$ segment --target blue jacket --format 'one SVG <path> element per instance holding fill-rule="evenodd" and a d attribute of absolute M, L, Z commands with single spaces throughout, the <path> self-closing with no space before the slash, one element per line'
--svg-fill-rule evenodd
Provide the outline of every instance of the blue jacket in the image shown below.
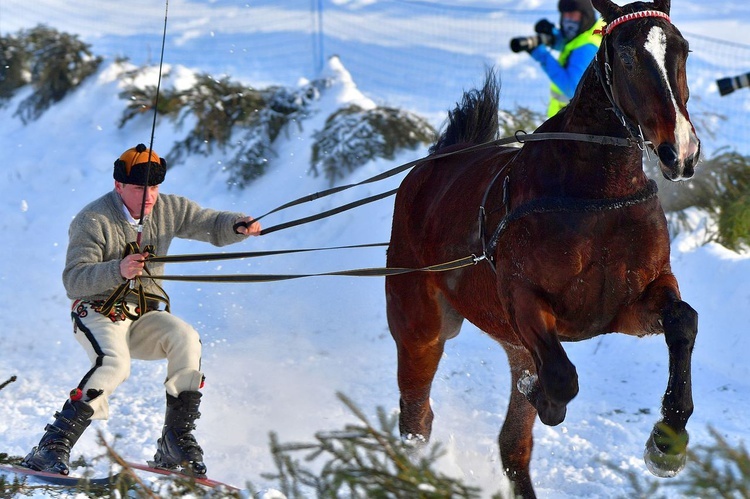
<path fill-rule="evenodd" d="M 573 96 L 579 82 L 588 66 L 594 58 L 601 42 L 601 35 L 593 33 L 596 29 L 601 27 L 598 21 L 592 28 L 566 43 L 559 41 L 557 47 L 560 51 L 560 56 L 555 58 L 546 45 L 538 45 L 530 54 L 541 66 L 551 81 L 551 101 L 547 116 L 555 115 Z"/>

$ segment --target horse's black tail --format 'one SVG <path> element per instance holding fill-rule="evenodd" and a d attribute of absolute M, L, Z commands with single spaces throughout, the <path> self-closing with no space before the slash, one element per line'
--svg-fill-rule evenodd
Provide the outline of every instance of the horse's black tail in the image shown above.
<path fill-rule="evenodd" d="M 434 145 L 430 148 L 429 152 L 433 153 L 447 146 L 460 143 L 479 144 L 491 141 L 497 138 L 499 128 L 498 117 L 498 110 L 500 86 L 497 80 L 494 70 L 488 68 L 484 85 L 482 89 L 474 89 L 464 93 L 462 101 L 454 110 L 449 112 L 447 126 Z"/>

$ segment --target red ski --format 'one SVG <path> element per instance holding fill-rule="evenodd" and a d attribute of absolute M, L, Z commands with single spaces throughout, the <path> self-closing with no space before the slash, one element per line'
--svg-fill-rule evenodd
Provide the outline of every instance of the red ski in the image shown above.
<path fill-rule="evenodd" d="M 196 484 L 198 484 L 213 488 L 225 487 L 229 490 L 238 491 L 242 489 L 229 484 L 208 478 L 197 478 L 181 472 L 178 470 L 172 470 L 154 467 L 147 464 L 126 461 L 125 464 L 129 467 L 133 469 L 167 476 L 171 476 L 183 478 L 190 480 L 194 480 Z"/>
<path fill-rule="evenodd" d="M 33 470 L 19 465 L 9 464 L 0 464 L 0 471 L 8 472 L 31 477 L 49 484 L 74 488 L 79 486 L 88 484 L 93 485 L 108 485 L 118 479 L 116 475 L 105 477 L 89 477 L 65 475 L 54 473 Z"/>

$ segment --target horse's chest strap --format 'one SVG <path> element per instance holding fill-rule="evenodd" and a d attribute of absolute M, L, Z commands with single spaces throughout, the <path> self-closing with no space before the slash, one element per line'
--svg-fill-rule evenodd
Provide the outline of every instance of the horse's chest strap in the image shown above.
<path fill-rule="evenodd" d="M 532 214 L 551 213 L 578 213 L 607 211 L 625 208 L 639 204 L 656 197 L 658 190 L 655 180 L 649 180 L 645 188 L 631 195 L 618 198 L 590 199 L 581 199 L 565 197 L 549 197 L 536 199 L 528 202 L 509 212 L 502 218 L 485 247 L 485 257 L 494 264 L 494 255 L 500 236 L 510 223 Z"/>

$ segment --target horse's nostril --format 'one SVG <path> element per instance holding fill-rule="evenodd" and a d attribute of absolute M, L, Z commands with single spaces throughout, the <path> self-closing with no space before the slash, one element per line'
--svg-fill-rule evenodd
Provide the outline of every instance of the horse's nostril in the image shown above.
<path fill-rule="evenodd" d="M 678 160 L 678 156 L 676 148 L 672 144 L 664 143 L 659 145 L 657 149 L 657 153 L 660 161 L 666 166 L 671 168 L 676 166 Z"/>

